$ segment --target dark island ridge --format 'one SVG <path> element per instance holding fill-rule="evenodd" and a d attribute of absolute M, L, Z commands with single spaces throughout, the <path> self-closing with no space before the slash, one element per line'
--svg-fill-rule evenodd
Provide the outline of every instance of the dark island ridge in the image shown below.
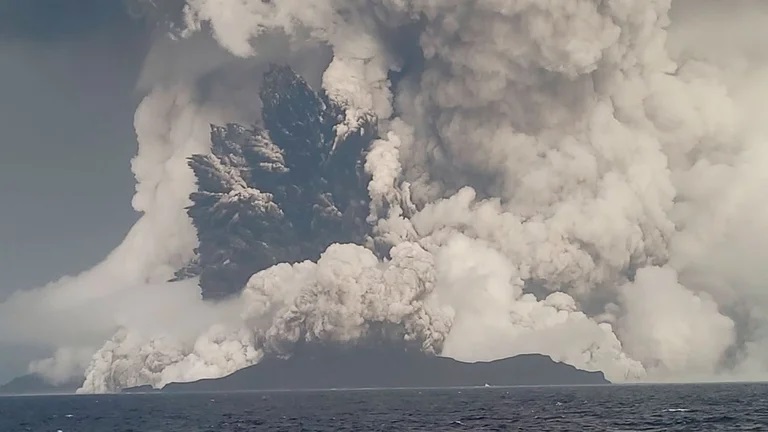
<path fill-rule="evenodd" d="M 124 389 L 124 393 L 149 392 L 219 392 L 242 391 L 344 389 L 392 388 L 435 388 L 489 386 L 601 385 L 610 384 L 602 372 L 591 372 L 580 370 L 570 365 L 553 361 L 550 357 L 539 354 L 527 354 L 486 362 L 467 363 L 444 357 L 434 356 L 415 351 L 369 349 L 317 349 L 286 359 L 270 357 L 255 365 L 218 379 L 207 379 L 186 383 L 171 383 L 160 391 L 147 386 Z M 18 378 L 0 387 L 0 394 L 10 395 L 37 394 L 72 394 L 82 382 L 69 382 L 62 386 L 48 385 L 37 375 L 28 375 Z"/>
<path fill-rule="evenodd" d="M 366 349 L 335 349 L 318 350 L 286 359 L 268 358 L 256 365 L 243 369 L 223 378 L 202 380 L 188 383 L 172 383 L 159 391 L 166 392 L 218 392 L 260 390 L 309 390 L 332 389 L 405 388 L 434 388 L 488 386 L 559 385 L 593 385 L 610 384 L 602 372 L 587 372 L 566 364 L 553 361 L 550 357 L 538 354 L 527 354 L 486 362 L 467 363 L 444 357 L 433 356 L 416 351 L 405 351 Z M 147 386 L 123 390 L 127 392 L 147 392 L 156 391 Z"/>

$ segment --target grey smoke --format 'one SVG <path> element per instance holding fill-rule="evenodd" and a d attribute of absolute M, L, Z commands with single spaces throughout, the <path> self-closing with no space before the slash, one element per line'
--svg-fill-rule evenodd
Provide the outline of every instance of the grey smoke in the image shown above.
<path fill-rule="evenodd" d="M 249 63 L 255 70 L 270 61 L 300 65 L 298 52 L 317 52 L 327 69 L 298 70 L 311 83 L 319 83 L 346 111 L 336 133 L 340 140 L 374 118 L 381 138 L 372 144 L 365 166 L 370 176 L 370 222 L 376 244 L 392 249 L 382 261 L 363 245 L 331 245 L 318 262 L 284 263 L 252 275 L 241 296 L 220 307 L 239 311 L 195 334 L 177 335 L 157 323 L 140 328 L 124 327 L 92 357 L 83 391 L 104 392 L 126 386 L 221 376 L 259 361 L 266 351 L 284 351 L 300 340 L 355 341 L 376 323 L 395 322 L 405 329 L 403 337 L 428 342 L 422 348 L 464 360 L 479 360 L 537 351 L 582 368 L 604 371 L 611 380 L 682 380 L 765 376 L 766 333 L 763 261 L 765 207 L 762 198 L 765 129 L 757 114 L 765 111 L 764 59 L 746 48 L 755 37 L 736 32 L 726 62 L 720 46 L 694 36 L 716 26 L 730 27 L 746 14 L 761 24 L 754 1 L 719 11 L 719 22 L 707 21 L 720 3 L 676 1 L 670 27 L 670 1 L 407 1 L 381 0 L 369 5 L 350 1 L 230 2 L 189 0 L 183 16 L 185 45 L 207 31 L 228 52 L 214 70 L 155 85 L 135 117 L 141 151 L 133 163 L 138 183 L 134 206 L 146 213 L 121 250 L 140 265 L 121 275 L 136 284 L 165 275 L 191 258 L 196 236 L 183 211 L 195 182 L 184 162 L 190 154 L 207 152 L 207 123 L 245 122 L 259 115 L 258 108 L 226 101 L 243 94 L 255 95 L 253 75 L 235 73 Z M 407 28 L 420 48 L 401 55 L 391 40 L 400 28 Z M 81 277 L 65 287 L 50 287 L 45 295 L 84 286 Z M 287 56 L 275 52 L 268 40 L 288 41 Z M 204 98 L 199 89 L 206 78 L 218 84 Z M 109 280 L 115 273 L 103 273 L 94 280 Z"/>

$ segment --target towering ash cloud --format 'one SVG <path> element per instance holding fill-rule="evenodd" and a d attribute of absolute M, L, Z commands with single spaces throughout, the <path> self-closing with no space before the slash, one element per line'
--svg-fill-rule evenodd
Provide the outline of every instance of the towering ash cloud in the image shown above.
<path fill-rule="evenodd" d="M 375 133 L 375 125 L 365 121 L 357 131 L 338 140 L 334 130 L 344 120 L 343 110 L 333 101 L 312 91 L 305 81 L 288 68 L 273 67 L 265 75 L 261 95 L 265 129 L 250 130 L 236 124 L 211 128 L 212 155 L 192 155 L 189 165 L 195 173 L 200 191 L 191 194 L 193 203 L 188 212 L 197 230 L 200 242 L 198 259 L 179 276 L 199 274 L 204 298 L 216 298 L 239 293 L 252 274 L 279 263 L 318 259 L 322 251 L 335 242 L 364 243 L 367 230 L 365 219 L 368 213 L 367 176 L 363 171 L 363 156 Z"/>
<path fill-rule="evenodd" d="M 256 2 L 188 0 L 184 7 L 157 14 L 180 17 L 177 43 L 158 42 L 159 57 L 178 65 L 179 73 L 169 77 L 155 73 L 150 55 L 145 83 L 153 88 L 135 118 L 141 151 L 133 163 L 138 182 L 135 206 L 147 212 L 139 224 L 175 240 L 162 245 L 164 269 L 192 259 L 197 237 L 197 258 L 179 276 L 199 274 L 204 298 L 221 299 L 167 312 L 177 322 L 203 309 L 202 318 L 180 330 L 159 322 L 114 321 L 99 328 L 120 329 L 90 360 L 83 392 L 112 391 L 125 386 L 219 377 L 305 342 L 353 343 L 381 334 L 420 345 L 422 349 L 463 360 L 480 360 L 536 351 L 587 370 L 603 370 L 611 380 L 757 377 L 765 374 L 768 303 L 761 293 L 766 206 L 762 203 L 765 126 L 758 120 L 765 107 L 765 57 L 746 50 L 752 37 L 734 30 L 731 47 L 699 43 L 713 26 L 708 18 L 715 8 L 724 25 L 753 13 L 755 2 L 737 0 L 726 10 L 713 1 L 633 0 L 545 2 L 534 0 L 433 1 L 385 0 L 362 2 L 341 0 Z M 130 251 L 158 250 L 149 235 Z M 187 280 L 166 287 L 189 295 Z M 269 63 L 292 65 L 298 76 L 285 68 L 268 68 Z M 37 363 L 55 371 L 55 358 Z M 158 269 L 137 269 L 145 277 Z"/>

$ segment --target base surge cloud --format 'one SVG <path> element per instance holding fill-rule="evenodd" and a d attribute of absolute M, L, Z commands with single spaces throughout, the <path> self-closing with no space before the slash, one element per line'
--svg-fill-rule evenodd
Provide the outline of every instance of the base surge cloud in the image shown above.
<path fill-rule="evenodd" d="M 0 333 L 0 343 L 27 342 L 49 347 L 53 357 L 33 362 L 30 369 L 56 382 L 84 373 L 82 392 L 109 392 L 132 386 L 219 377 L 259 362 L 265 355 L 288 355 L 300 343 L 362 343 L 379 338 L 414 345 L 425 351 L 470 362 L 536 352 L 587 370 L 601 370 L 612 381 L 754 379 L 768 374 L 768 303 L 764 294 L 768 207 L 761 196 L 768 179 L 768 133 L 761 117 L 768 107 L 768 56 L 753 47 L 768 22 L 763 5 L 747 0 L 730 2 L 681 0 L 461 1 L 379 0 L 365 3 L 343 0 L 258 2 L 189 0 L 158 9 L 154 2 L 134 2 L 148 16 L 172 20 L 173 37 L 160 37 L 148 57 L 140 86 L 149 91 L 134 118 L 140 150 L 131 165 L 138 181 L 133 206 L 145 214 L 116 251 L 87 273 L 13 296 L 0 305 L 0 325 L 21 331 Z M 727 30 L 727 42 L 711 37 Z"/>

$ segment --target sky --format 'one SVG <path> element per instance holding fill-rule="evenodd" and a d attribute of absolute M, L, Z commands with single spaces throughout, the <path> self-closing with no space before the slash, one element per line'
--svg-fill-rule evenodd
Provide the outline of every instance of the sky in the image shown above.
<path fill-rule="evenodd" d="M 0 202 L 14 204 L 1 206 L 0 223 L 0 300 L 14 291 L 41 286 L 66 275 L 72 275 L 89 268 L 117 245 L 138 217 L 129 203 L 135 187 L 129 161 L 137 149 L 132 117 L 141 98 L 135 86 L 148 43 L 142 23 L 130 18 L 119 1 L 82 0 L 77 2 L 58 0 L 0 0 L 0 186 Z M 5 381 L 26 367 L 23 352 L 20 356 L 0 356 L 0 381 Z"/>
<path fill-rule="evenodd" d="M 135 85 L 147 47 L 146 32 L 141 22 L 130 18 L 119 1 L 87 0 L 0 0 L 0 176 L 0 202 L 14 204 L 1 206 L 0 223 L 0 299 L 15 290 L 39 286 L 63 276 L 87 269 L 117 245 L 138 216 L 130 206 L 134 183 L 129 161 L 137 150 L 132 118 L 141 97 Z"/>

